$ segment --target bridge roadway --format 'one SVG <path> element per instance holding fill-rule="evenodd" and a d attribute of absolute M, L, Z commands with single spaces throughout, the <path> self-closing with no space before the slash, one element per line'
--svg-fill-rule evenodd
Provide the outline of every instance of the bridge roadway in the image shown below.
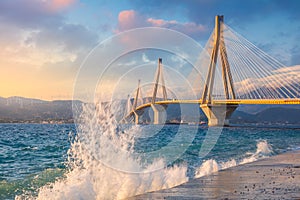
<path fill-rule="evenodd" d="M 233 99 L 227 100 L 213 100 L 211 103 L 211 104 L 216 105 L 226 105 L 245 104 L 274 104 L 272 105 L 279 104 L 291 104 L 295 105 L 300 104 L 300 99 L 298 98 L 296 99 L 237 99 L 231 100 Z M 168 100 L 158 101 L 154 103 L 157 104 L 162 105 L 169 104 L 201 104 L 202 102 L 202 100 L 201 99 L 197 100 L 179 100 L 175 99 L 177 100 Z M 140 110 L 151 106 L 151 103 L 147 103 L 137 107 L 136 110 Z"/>
<path fill-rule="evenodd" d="M 257 104 L 282 105 L 300 105 L 300 98 L 290 98 L 288 99 L 240 99 L 220 100 L 214 100 L 210 103 L 213 105 L 235 105 L 246 104 L 251 105 Z M 195 100 L 185 100 L 171 99 L 173 100 L 168 100 L 158 101 L 154 103 L 160 105 L 177 104 L 197 104 L 201 105 L 202 101 L 201 99 Z M 142 110 L 148 107 L 152 107 L 150 102 L 144 104 L 137 107 L 136 107 L 135 111 Z M 134 111 L 132 111 L 126 116 L 128 117 L 134 114 Z"/>

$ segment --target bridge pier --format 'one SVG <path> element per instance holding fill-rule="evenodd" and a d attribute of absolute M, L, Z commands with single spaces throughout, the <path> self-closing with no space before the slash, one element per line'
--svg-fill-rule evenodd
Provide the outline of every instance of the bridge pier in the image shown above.
<path fill-rule="evenodd" d="M 151 104 L 151 107 L 153 111 L 153 124 L 165 124 L 167 118 L 167 114 L 166 111 L 167 105 Z"/>
<path fill-rule="evenodd" d="M 229 119 L 232 114 L 236 109 L 238 106 L 238 104 L 228 105 L 205 104 L 201 104 L 200 106 L 203 111 L 208 119 L 208 126 L 228 126 L 229 124 Z"/>
<path fill-rule="evenodd" d="M 140 117 L 143 115 L 144 111 L 142 110 L 137 110 L 133 112 L 134 114 L 134 120 L 135 124 L 139 124 Z"/>
<path fill-rule="evenodd" d="M 134 120 L 135 124 L 139 124 L 139 121 L 140 115 L 137 114 L 139 113 L 134 112 Z"/>

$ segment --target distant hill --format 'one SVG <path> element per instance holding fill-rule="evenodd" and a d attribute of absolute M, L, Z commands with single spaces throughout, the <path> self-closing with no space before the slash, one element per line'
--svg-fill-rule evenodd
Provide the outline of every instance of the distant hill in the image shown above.
<path fill-rule="evenodd" d="M 36 99 L 32 99 L 20 97 L 11 97 L 7 98 L 0 98 L 0 122 L 33 122 L 40 123 L 45 121 L 64 122 L 73 122 L 72 105 L 73 101 L 69 100 L 63 100 L 47 101 Z M 75 103 L 81 106 L 82 102 L 76 100 Z"/>
<path fill-rule="evenodd" d="M 270 123 L 291 124 L 295 124 L 300 125 L 300 109 L 296 108 L 292 108 L 288 106 L 286 107 L 276 107 L 272 106 L 272 107 L 267 108 L 255 114 L 251 114 L 240 111 L 235 111 L 232 116 L 230 120 L 233 123 L 241 124 L 242 123 L 256 123 L 265 124 Z"/>
<path fill-rule="evenodd" d="M 75 103 L 77 108 L 81 109 L 83 102 L 80 101 L 64 100 L 47 101 L 20 97 L 14 97 L 4 98 L 0 97 L 0 123 L 15 122 L 22 122 L 45 123 L 49 122 L 56 123 L 73 123 L 73 119 L 72 104 Z M 300 124 L 300 105 L 241 105 L 233 114 L 231 118 L 231 122 L 240 124 L 245 123 L 279 123 Z M 207 121 L 206 117 L 198 105 L 187 105 L 170 104 L 167 109 L 167 122 L 179 122 L 181 121 L 188 122 Z M 143 117 L 144 121 L 150 121 L 151 110 L 147 108 Z M 126 100 L 122 104 L 126 105 Z"/>
<path fill-rule="evenodd" d="M 290 123 L 299 123 L 300 125 L 300 109 L 296 109 L 277 107 L 279 108 L 269 108 L 260 112 L 259 113 L 255 115 L 256 119 L 262 121 L 278 121 Z"/>
<path fill-rule="evenodd" d="M 300 105 L 264 105 L 260 104 L 256 105 L 255 104 L 253 105 L 239 105 L 238 109 L 236 110 L 251 114 L 256 114 L 263 111 L 264 110 L 271 108 L 281 108 L 296 109 L 300 109 Z"/>

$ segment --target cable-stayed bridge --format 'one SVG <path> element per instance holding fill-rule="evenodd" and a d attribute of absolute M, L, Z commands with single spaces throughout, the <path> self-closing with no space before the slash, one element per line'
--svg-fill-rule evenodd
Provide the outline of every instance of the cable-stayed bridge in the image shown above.
<path fill-rule="evenodd" d="M 201 97 L 198 99 L 168 99 L 167 88 L 164 78 L 164 72 L 161 58 L 159 58 L 157 70 L 155 76 L 152 93 L 146 103 L 141 94 L 140 79 L 138 85 L 133 102 L 128 98 L 127 111 L 122 121 L 129 122 L 134 121 L 137 125 L 146 108 L 151 107 L 154 113 L 153 120 L 153 124 L 163 124 L 166 120 L 166 109 L 169 104 L 198 104 L 205 114 L 208 119 L 208 126 L 228 125 L 228 119 L 240 104 L 300 104 L 300 72 L 285 66 L 264 52 L 224 24 L 224 20 L 223 16 L 216 16 L 215 21 L 215 28 L 205 47 L 204 54 L 207 54 L 208 59 L 203 59 L 202 65 L 207 66 L 206 77 L 205 81 L 200 85 L 201 89 Z M 161 89 L 161 97 L 158 98 L 159 89 Z"/>

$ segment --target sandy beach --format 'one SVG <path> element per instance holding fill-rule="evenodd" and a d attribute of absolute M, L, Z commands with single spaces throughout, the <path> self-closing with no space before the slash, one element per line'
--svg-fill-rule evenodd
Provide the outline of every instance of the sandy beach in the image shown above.
<path fill-rule="evenodd" d="M 296 151 L 290 152 L 253 162 L 219 171 L 213 174 L 195 179 L 193 179 L 186 183 L 173 188 L 164 190 L 151 192 L 146 194 L 140 195 L 130 198 L 138 200 L 141 199 L 300 199 L 300 150 Z"/>

